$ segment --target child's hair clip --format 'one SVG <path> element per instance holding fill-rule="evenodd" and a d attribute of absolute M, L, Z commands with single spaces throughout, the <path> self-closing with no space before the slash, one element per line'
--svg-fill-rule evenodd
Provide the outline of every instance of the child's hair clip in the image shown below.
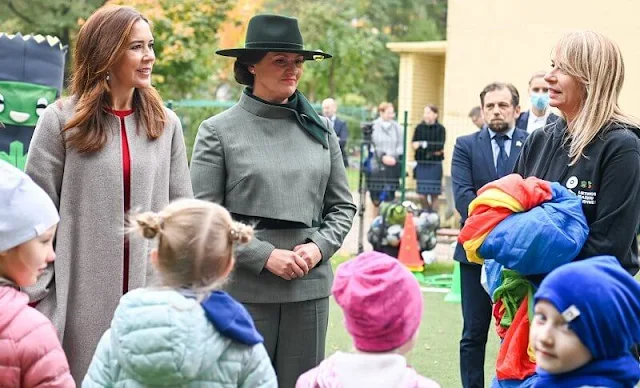
<path fill-rule="evenodd" d="M 581 314 L 579 309 L 574 305 L 570 305 L 562 314 L 564 320 L 568 323 L 576 319 Z"/>

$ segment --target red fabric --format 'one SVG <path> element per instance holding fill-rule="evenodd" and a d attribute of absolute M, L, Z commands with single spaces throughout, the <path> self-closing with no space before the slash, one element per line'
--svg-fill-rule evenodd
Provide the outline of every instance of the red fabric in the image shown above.
<path fill-rule="evenodd" d="M 467 219 L 458 236 L 458 242 L 462 244 L 472 239 L 480 237 L 490 232 L 502 221 L 513 213 L 511 210 L 504 208 L 493 208 L 487 205 L 481 205 L 483 204 L 477 206 Z"/>
<path fill-rule="evenodd" d="M 494 188 L 502 191 L 510 195 L 520 202 L 527 211 L 539 205 L 552 199 L 553 193 L 549 182 L 535 177 L 531 177 L 524 179 L 519 174 L 511 174 L 487 184 L 478 191 L 479 196 L 485 191 Z"/>
<path fill-rule="evenodd" d="M 121 134 L 122 162 L 123 170 L 124 206 L 123 211 L 126 217 L 130 209 L 130 197 L 131 175 L 131 168 L 130 153 L 127 135 L 126 132 L 125 117 L 133 113 L 133 110 L 110 110 L 110 112 L 119 117 L 121 126 Z M 125 294 L 128 290 L 129 264 L 130 260 L 129 255 L 129 242 L 125 235 L 124 241 L 123 264 L 123 294 Z"/>
<path fill-rule="evenodd" d="M 508 330 L 500 347 L 496 363 L 496 375 L 499 380 L 523 380 L 534 374 L 536 365 L 530 358 L 528 353 L 530 324 L 528 314 L 528 295 L 521 304 L 515 316 L 512 324 Z"/>
<path fill-rule="evenodd" d="M 496 189 L 504 192 L 508 194 L 518 201 L 523 207 L 527 211 L 539 205 L 552 199 L 553 196 L 550 183 L 532 176 L 524 180 L 519 174 L 511 174 L 487 184 L 478 191 L 478 198 L 486 191 L 490 189 Z M 479 203 L 469 215 L 458 237 L 458 242 L 462 244 L 472 239 L 480 237 L 490 232 L 503 220 L 513 212 L 506 208 L 496 208 Z"/>
<path fill-rule="evenodd" d="M 504 305 L 502 300 L 498 300 L 493 307 L 493 315 L 495 319 L 496 329 L 498 335 L 501 339 L 505 339 L 504 338 L 508 329 L 501 326 L 501 321 L 505 311 Z"/>

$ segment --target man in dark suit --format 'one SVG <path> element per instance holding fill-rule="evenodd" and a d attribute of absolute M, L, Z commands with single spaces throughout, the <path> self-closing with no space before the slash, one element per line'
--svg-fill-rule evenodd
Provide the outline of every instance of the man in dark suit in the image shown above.
<path fill-rule="evenodd" d="M 452 177 L 455 206 L 461 216 L 463 226 L 468 214 L 469 203 L 477 196 L 477 191 L 486 184 L 507 175 L 513 171 L 517 157 L 527 136 L 527 132 L 514 126 L 520 110 L 518 92 L 514 85 L 496 82 L 486 86 L 480 95 L 481 106 L 486 126 L 475 133 L 457 138 L 452 157 Z M 468 261 L 463 247 L 458 243 L 453 258 L 460 263 L 462 309 L 464 325 L 460 347 L 460 366 L 463 388 L 475 388 L 484 386 L 484 372 L 485 350 L 492 313 L 492 306 L 490 297 L 480 284 L 481 266 Z"/>
<path fill-rule="evenodd" d="M 339 140 L 339 145 L 342 153 L 344 165 L 346 167 L 348 167 L 348 157 L 346 149 L 346 144 L 348 137 L 348 130 L 346 122 L 337 118 L 336 114 L 337 110 L 337 104 L 335 100 L 331 98 L 326 98 L 322 103 L 323 116 L 327 118 L 332 121 L 336 134 Z"/>

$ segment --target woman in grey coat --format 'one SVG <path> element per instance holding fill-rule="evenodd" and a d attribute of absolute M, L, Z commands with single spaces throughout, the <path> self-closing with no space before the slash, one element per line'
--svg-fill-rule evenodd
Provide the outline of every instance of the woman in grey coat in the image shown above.
<path fill-rule="evenodd" d="M 272 15 L 258 15 L 250 20 L 244 49 L 218 50 L 218 54 L 237 58 L 234 66 L 236 81 L 247 86 L 238 103 L 226 111 L 203 122 L 196 137 L 191 166 L 191 175 L 196 198 L 213 201 L 226 207 L 236 219 L 255 225 L 256 238 L 236 251 L 237 266 L 227 290 L 247 307 L 265 340 L 264 344 L 274 365 L 280 388 L 292 388 L 300 374 L 316 366 L 324 357 L 330 292 L 333 276 L 329 260 L 342 243 L 351 226 L 356 209 L 349 189 L 338 140 L 328 120 L 320 118 L 297 88 L 305 60 L 331 58 L 325 52 L 304 50 L 296 19 Z"/>
<path fill-rule="evenodd" d="M 373 128 L 371 144 L 375 154 L 375 158 L 372 171 L 367 182 L 372 202 L 375 207 L 375 212 L 377 215 L 379 209 L 380 203 L 384 201 L 393 201 L 395 197 L 395 192 L 398 190 L 401 173 L 401 165 L 404 148 L 404 140 L 402 128 L 398 122 L 394 120 L 395 116 L 395 111 L 393 105 L 388 102 L 383 102 L 378 106 L 379 118 L 373 122 Z"/>
<path fill-rule="evenodd" d="M 144 286 L 147 281 L 147 259 L 149 247 L 142 241 L 124 239 L 125 220 L 129 209 L 159 211 L 175 198 L 192 196 L 186 153 L 181 126 L 175 114 L 164 108 L 161 99 L 150 83 L 150 73 L 154 62 L 153 39 L 147 20 L 132 8 L 112 6 L 100 9 L 89 18 L 79 32 L 75 49 L 72 88 L 73 96 L 59 101 L 45 108 L 35 129 L 26 166 L 26 173 L 48 193 L 57 207 L 61 217 L 55 241 L 56 261 L 51 264 L 35 286 L 27 290 L 38 309 L 51 320 L 57 329 L 74 378 L 79 383 L 83 379 L 99 340 L 109 326 L 120 297 L 129 290 Z"/>

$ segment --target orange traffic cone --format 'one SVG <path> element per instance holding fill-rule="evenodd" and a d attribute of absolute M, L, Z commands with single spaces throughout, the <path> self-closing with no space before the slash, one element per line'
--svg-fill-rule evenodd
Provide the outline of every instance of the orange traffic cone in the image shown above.
<path fill-rule="evenodd" d="M 403 234 L 401 239 L 398 257 L 399 261 L 407 267 L 413 272 L 421 272 L 424 268 L 424 263 L 420 255 L 419 248 L 419 244 L 417 239 L 417 235 L 412 213 L 408 212 L 405 220 Z"/>

